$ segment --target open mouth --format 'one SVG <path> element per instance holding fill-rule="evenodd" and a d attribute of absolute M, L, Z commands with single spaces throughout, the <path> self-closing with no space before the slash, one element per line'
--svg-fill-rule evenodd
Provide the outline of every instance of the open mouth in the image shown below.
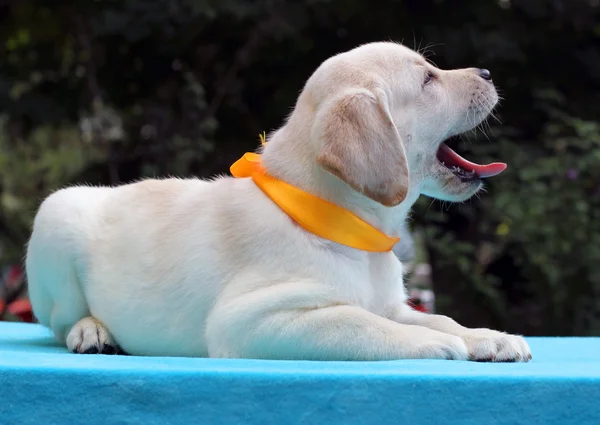
<path fill-rule="evenodd" d="M 483 165 L 469 161 L 461 156 L 448 146 L 448 143 L 452 143 L 460 139 L 457 137 L 452 137 L 441 144 L 437 152 L 437 159 L 447 168 L 462 181 L 469 181 L 491 177 L 498 175 L 507 168 L 507 164 L 499 162 Z"/>

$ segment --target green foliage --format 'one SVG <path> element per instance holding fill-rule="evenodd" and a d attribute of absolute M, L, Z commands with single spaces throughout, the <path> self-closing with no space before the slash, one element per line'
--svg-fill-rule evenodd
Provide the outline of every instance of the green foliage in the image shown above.
<path fill-rule="evenodd" d="M 530 334 L 600 334 L 600 274 L 596 268 L 600 254 L 600 121 L 600 8 L 590 1 L 464 0 L 459 7 L 450 0 L 312 0 L 301 2 L 286 0 L 117 0 L 52 2 L 45 0 L 0 1 L 0 245 L 5 251 L 0 261 L 18 261 L 29 231 L 30 221 L 40 200 L 54 189 L 71 183 L 118 184 L 146 176 L 183 175 L 208 176 L 223 172 L 240 153 L 257 146 L 257 133 L 277 127 L 286 117 L 307 77 L 326 57 L 368 41 L 394 39 L 425 50 L 441 68 L 476 66 L 489 68 L 505 99 L 497 114 L 504 126 L 491 119 L 488 140 L 480 133 L 459 149 L 478 162 L 501 160 L 509 162 L 509 171 L 489 181 L 489 193 L 468 203 L 442 208 L 422 198 L 415 209 L 414 224 L 423 230 L 441 310 L 474 327 L 487 325 Z"/>
<path fill-rule="evenodd" d="M 62 185 L 84 169 L 90 162 L 97 158 L 102 158 L 102 152 L 84 144 L 77 129 L 71 126 L 37 126 L 30 131 L 26 139 L 11 139 L 7 132 L 8 118 L 0 116 L 0 217 L 2 225 L 0 243 L 11 251 L 2 253 L 12 259 L 20 258 L 22 245 L 29 232 L 31 220 L 43 194 Z"/>

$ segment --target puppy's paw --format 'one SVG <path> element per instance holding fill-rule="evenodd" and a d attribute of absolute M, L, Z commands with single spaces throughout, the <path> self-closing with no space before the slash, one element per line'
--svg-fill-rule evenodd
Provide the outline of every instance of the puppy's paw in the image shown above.
<path fill-rule="evenodd" d="M 468 348 L 469 356 L 469 360 L 488 362 L 528 362 L 532 358 L 529 347 L 524 338 L 488 329 L 471 329 L 465 334 L 462 337 Z"/>
<path fill-rule="evenodd" d="M 427 329 L 424 333 L 420 335 L 419 341 L 414 352 L 413 358 L 426 359 L 466 360 L 470 357 L 466 344 L 460 337 L 440 332 Z"/>
<path fill-rule="evenodd" d="M 66 342 L 68 349 L 74 353 L 85 354 L 116 354 L 120 351 L 117 345 L 104 325 L 92 317 L 86 317 L 75 324 L 67 336 Z"/>

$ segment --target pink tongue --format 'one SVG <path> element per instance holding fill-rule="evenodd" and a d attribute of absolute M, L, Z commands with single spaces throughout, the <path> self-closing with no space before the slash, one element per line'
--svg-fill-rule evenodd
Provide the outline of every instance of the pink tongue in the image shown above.
<path fill-rule="evenodd" d="M 471 162 L 462 157 L 445 144 L 442 144 L 439 149 L 438 154 L 438 159 L 446 164 L 446 166 L 457 166 L 468 172 L 473 171 L 478 177 L 483 178 L 491 177 L 499 174 L 507 168 L 507 164 L 498 162 L 485 165 L 482 165 Z"/>

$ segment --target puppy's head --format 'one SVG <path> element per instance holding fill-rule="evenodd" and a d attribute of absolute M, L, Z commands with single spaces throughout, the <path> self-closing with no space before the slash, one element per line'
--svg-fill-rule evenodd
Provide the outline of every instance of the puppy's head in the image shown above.
<path fill-rule="evenodd" d="M 488 71 L 472 68 L 449 70 L 441 70 L 428 63 L 421 55 L 401 45 L 393 43 L 371 43 L 333 57 L 323 63 L 308 81 L 299 102 L 314 113 L 311 141 L 319 165 L 365 196 L 385 206 L 395 206 L 402 202 L 410 191 L 450 201 L 462 201 L 474 195 L 482 186 L 481 178 L 497 174 L 504 169 L 505 165 L 482 166 L 466 161 L 444 144 L 445 140 L 474 128 L 486 118 L 499 100 Z"/>

